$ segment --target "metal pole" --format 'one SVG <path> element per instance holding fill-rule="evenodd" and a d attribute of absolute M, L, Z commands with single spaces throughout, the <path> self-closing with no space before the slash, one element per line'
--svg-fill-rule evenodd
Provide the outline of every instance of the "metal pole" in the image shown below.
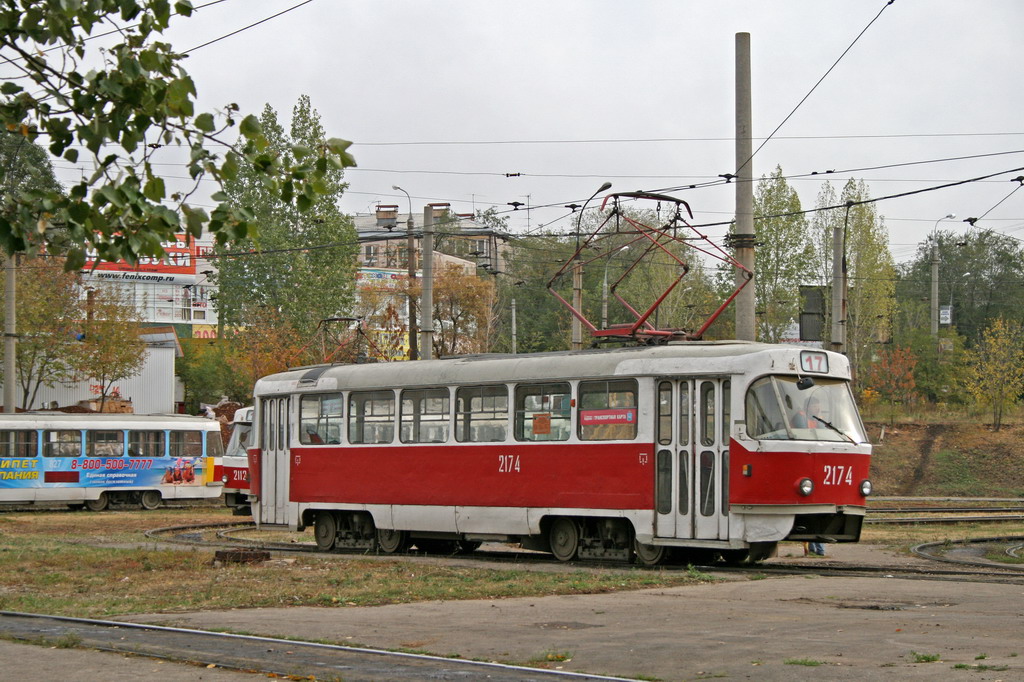
<path fill-rule="evenodd" d="M 5 256 L 5 301 L 4 354 L 4 413 L 16 413 L 16 390 L 17 386 L 16 365 L 16 255 Z"/>
<path fill-rule="evenodd" d="M 424 210 L 423 239 L 423 263 L 421 305 L 423 312 L 421 326 L 422 341 L 421 348 L 421 358 L 426 360 L 433 359 L 433 256 L 433 206 L 427 205 Z"/>
<path fill-rule="evenodd" d="M 511 300 L 511 350 L 512 354 L 517 354 L 517 338 L 516 301 L 513 297 Z"/>
<path fill-rule="evenodd" d="M 939 324 L 938 294 L 939 284 L 938 278 L 939 270 L 939 261 L 937 240 L 933 240 L 931 252 L 931 281 L 930 310 L 930 332 L 933 337 L 937 337 Z"/>
<path fill-rule="evenodd" d="M 582 284 L 583 266 L 577 254 L 573 267 L 573 307 L 578 311 L 582 310 Z M 582 350 L 582 325 L 579 319 L 574 315 L 572 319 L 572 327 L 571 350 Z"/>
<path fill-rule="evenodd" d="M 737 33 L 735 37 L 736 143 L 736 209 L 735 256 L 738 262 L 751 272 L 755 272 L 753 202 L 752 143 L 750 33 Z M 755 287 L 749 284 L 735 297 L 736 339 L 753 341 L 756 337 L 755 310 Z M 736 273 L 736 283 L 740 284 L 747 274 L 739 269 Z"/>
<path fill-rule="evenodd" d="M 412 210 L 411 197 L 407 191 L 398 186 L 393 186 L 393 189 L 405 193 L 409 203 L 409 209 L 407 221 L 407 246 L 408 284 L 409 288 L 408 299 L 408 322 L 409 360 L 418 360 L 418 334 L 415 297 L 412 292 L 416 277 L 416 242 L 413 231 L 414 223 Z"/>

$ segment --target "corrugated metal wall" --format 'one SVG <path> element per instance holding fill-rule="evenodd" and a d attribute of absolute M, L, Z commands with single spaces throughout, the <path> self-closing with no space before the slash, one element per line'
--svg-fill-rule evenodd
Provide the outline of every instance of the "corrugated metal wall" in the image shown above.
<path fill-rule="evenodd" d="M 131 400 L 134 412 L 139 414 L 172 413 L 175 407 L 175 350 L 171 348 L 152 347 L 147 349 L 145 364 L 140 374 L 125 380 L 115 382 L 114 386 L 122 399 Z M 97 382 L 88 380 L 74 384 L 59 384 L 51 388 L 41 387 L 31 409 L 44 409 L 54 402 L 61 407 L 75 405 L 84 400 L 91 400 L 98 397 L 98 391 L 93 388 Z M 18 405 L 21 406 L 22 392 L 19 386 L 18 393 Z"/>

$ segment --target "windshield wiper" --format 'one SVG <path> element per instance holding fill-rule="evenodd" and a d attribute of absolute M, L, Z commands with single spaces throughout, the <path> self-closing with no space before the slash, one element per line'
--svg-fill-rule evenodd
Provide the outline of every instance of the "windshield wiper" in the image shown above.
<path fill-rule="evenodd" d="M 811 415 L 811 418 L 820 423 L 823 424 L 840 435 L 851 443 L 856 445 L 858 443 L 844 432 L 828 421 L 816 415 Z"/>

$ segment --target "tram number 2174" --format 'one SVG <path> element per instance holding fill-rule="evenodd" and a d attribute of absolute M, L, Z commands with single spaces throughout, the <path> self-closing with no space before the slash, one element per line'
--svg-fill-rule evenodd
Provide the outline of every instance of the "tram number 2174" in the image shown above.
<path fill-rule="evenodd" d="M 853 467 L 840 465 L 824 465 L 824 478 L 823 485 L 853 485 Z"/>
<path fill-rule="evenodd" d="M 520 460 L 519 455 L 499 455 L 499 464 L 498 473 L 516 473 L 520 472 Z"/>

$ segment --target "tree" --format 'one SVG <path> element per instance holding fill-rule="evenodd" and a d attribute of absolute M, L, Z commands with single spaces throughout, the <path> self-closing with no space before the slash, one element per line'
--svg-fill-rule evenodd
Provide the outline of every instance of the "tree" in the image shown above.
<path fill-rule="evenodd" d="M 17 380 L 22 390 L 21 409 L 31 409 L 41 385 L 51 387 L 68 379 L 73 375 L 77 347 L 76 334 L 82 331 L 82 321 L 85 316 L 77 274 L 65 272 L 60 259 L 36 258 L 20 264 L 17 269 L 17 320 L 19 332 L 16 353 Z"/>
<path fill-rule="evenodd" d="M 228 362 L 229 350 L 227 341 L 221 339 L 181 339 L 183 356 L 175 362 L 175 373 L 181 380 L 184 387 L 184 401 L 188 412 L 195 414 L 201 403 L 216 404 L 224 395 L 235 402 L 246 403 L 250 401 L 254 384 L 239 379 Z"/>
<path fill-rule="evenodd" d="M 267 307 L 260 314 L 250 316 L 254 321 L 243 329 L 236 331 L 230 339 L 231 343 L 226 353 L 225 360 L 231 371 L 237 386 L 236 392 L 240 393 L 242 386 L 250 394 L 257 380 L 264 376 L 282 371 L 296 364 L 304 348 L 303 339 L 289 324 L 282 314 L 274 308 Z"/>
<path fill-rule="evenodd" d="M 493 282 L 467 273 L 458 264 L 449 264 L 435 277 L 433 299 L 433 348 L 435 357 L 451 355 L 485 352 L 490 334 L 489 322 L 494 293 Z"/>
<path fill-rule="evenodd" d="M 318 182 L 318 194 L 304 213 L 267 188 L 264 177 L 256 168 L 241 168 L 238 175 L 225 183 L 225 195 L 232 206 L 249 212 L 259 236 L 239 240 L 229 247 L 223 245 L 216 247 L 218 270 L 211 278 L 219 287 L 217 304 L 220 324 L 230 326 L 258 324 L 249 314 L 263 315 L 267 309 L 274 309 L 298 335 L 310 337 L 322 320 L 349 313 L 354 305 L 355 259 L 358 246 L 352 221 L 340 212 L 338 203 L 345 188 L 341 171 L 336 169 L 324 174 Z M 293 110 L 291 128 L 287 134 L 278 122 L 276 111 L 267 104 L 260 120 L 270 151 L 287 163 L 297 162 L 296 150 L 322 145 L 324 132 L 318 115 L 307 96 L 301 96 Z"/>
<path fill-rule="evenodd" d="M 888 247 L 888 235 L 882 218 L 878 215 L 874 204 L 869 202 L 870 194 L 865 182 L 851 179 L 845 184 L 838 203 L 845 204 L 847 208 L 819 211 L 813 225 L 816 254 L 813 260 L 820 265 L 816 270 L 819 284 L 827 287 L 825 300 L 828 322 L 832 317 L 831 301 L 832 235 L 836 226 L 843 230 L 848 287 L 845 324 L 846 342 L 845 349 L 855 373 L 869 362 L 875 354 L 878 343 L 889 340 L 895 303 L 895 265 Z M 818 198 L 818 208 L 837 205 L 831 187 L 824 187 Z"/>
<path fill-rule="evenodd" d="M 158 38 L 174 16 L 190 16 L 193 5 L 183 1 L 155 0 L 98 0 L 42 3 L 37 0 L 5 0 L 0 7 L 0 57 L 21 75 L 0 84 L 0 135 L 47 142 L 50 154 L 71 163 L 78 163 L 82 146 L 96 171 L 72 186 L 66 195 L 48 188 L 30 188 L 6 198 L 0 217 L 0 242 L 7 253 L 33 253 L 42 248 L 53 254 L 57 240 L 68 239 L 66 268 L 77 271 L 86 263 L 86 250 L 94 250 L 99 260 L 135 262 L 140 256 L 163 256 L 162 243 L 183 232 L 195 238 L 207 229 L 221 245 L 252 236 L 251 216 L 244 206 L 232 205 L 221 191 L 211 195 L 217 206 L 209 213 L 188 201 L 202 180 L 231 181 L 243 168 L 265 180 L 267 192 L 304 210 L 313 207 L 329 173 L 354 164 L 346 141 L 331 139 L 312 147 L 296 145 L 288 159 L 269 147 L 258 120 L 250 115 L 240 119 L 237 105 L 226 105 L 221 112 L 194 113 L 195 84 L 180 62 L 186 57 Z M 163 178 L 154 171 L 154 158 L 161 148 L 177 146 L 188 148 L 188 174 L 194 184 L 190 191 L 168 194 Z M 119 35 L 112 46 L 100 47 L 88 41 L 111 28 Z M 223 135 L 237 124 L 242 137 L 230 145 Z M 48 223 L 60 227 L 63 237 L 37 227 Z"/>
<path fill-rule="evenodd" d="M 770 176 L 762 176 L 755 193 L 754 212 L 758 244 L 754 280 L 757 316 L 758 338 L 771 344 L 781 341 L 789 327 L 797 320 L 800 309 L 799 287 L 811 278 L 814 252 L 806 218 L 802 215 L 785 215 L 801 211 L 799 196 L 786 182 L 779 165 Z"/>
<path fill-rule="evenodd" d="M 138 310 L 117 288 L 105 287 L 88 293 L 85 321 L 83 327 L 83 337 L 76 354 L 75 367 L 80 375 L 98 381 L 92 391 L 99 396 L 101 412 L 108 397 L 112 397 L 113 386 L 116 382 L 138 374 L 144 365 L 146 354 L 145 344 L 140 337 L 142 328 Z"/>
<path fill-rule="evenodd" d="M 915 384 L 914 369 L 918 359 L 909 348 L 897 347 L 896 348 L 882 352 L 877 362 L 873 363 L 864 374 L 861 382 L 865 389 L 876 392 L 881 400 L 890 405 L 890 422 L 895 423 L 896 405 L 910 403 L 915 395 Z"/>
<path fill-rule="evenodd" d="M 994 429 L 1000 430 L 1005 408 L 1015 402 L 1024 391 L 1024 327 L 1018 322 L 1005 320 L 999 316 L 986 328 L 972 352 L 971 373 L 968 386 L 979 405 L 991 407 Z"/>

